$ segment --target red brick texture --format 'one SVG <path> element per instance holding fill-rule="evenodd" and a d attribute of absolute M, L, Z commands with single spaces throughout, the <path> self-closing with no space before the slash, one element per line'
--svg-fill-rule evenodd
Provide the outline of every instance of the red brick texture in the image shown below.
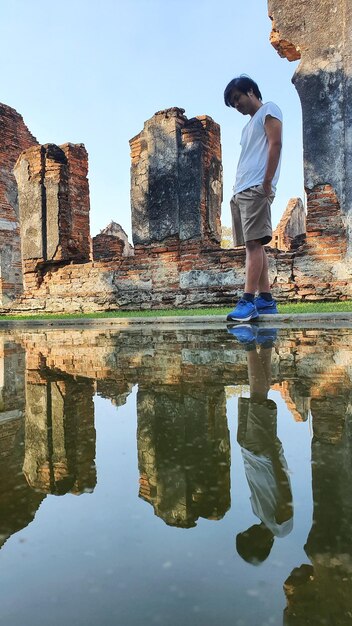
<path fill-rule="evenodd" d="M 38 311 L 59 312 L 152 309 L 179 307 L 232 306 L 243 291 L 245 274 L 245 252 L 243 248 L 223 250 L 217 241 L 220 230 L 220 200 L 222 195 L 220 134 L 218 125 L 206 115 L 187 120 L 181 109 L 170 109 L 158 113 L 145 124 L 144 130 L 130 142 L 132 159 L 133 232 L 136 236 L 134 256 L 125 256 L 122 238 L 104 231 L 93 239 L 94 259 L 90 261 L 88 163 L 85 146 L 69 144 L 59 147 L 51 144 L 30 148 L 23 153 L 16 166 L 21 212 L 23 270 L 25 277 L 25 293 L 10 306 L 12 311 Z M 270 277 L 275 296 L 280 300 L 337 300 L 351 297 L 352 271 L 346 256 L 347 238 L 344 218 L 335 192 L 330 184 L 317 186 L 308 193 L 307 233 L 285 250 L 268 248 Z M 174 234 L 165 236 L 163 229 Z"/>
<path fill-rule="evenodd" d="M 14 166 L 21 152 L 27 148 L 38 143 L 26 126 L 21 116 L 12 108 L 0 103 L 0 252 L 0 261 L 1 265 L 0 278 L 0 303 L 5 304 L 19 295 L 23 290 L 22 281 L 20 246 L 20 235 L 18 217 L 18 208 L 17 187 L 13 171 Z"/>
<path fill-rule="evenodd" d="M 341 261 L 345 257 L 347 250 L 347 236 L 346 225 L 337 196 L 331 185 L 326 184 L 317 186 L 312 190 L 307 193 L 307 221 L 306 228 L 307 246 L 306 248 L 309 254 L 318 260 L 326 261 Z"/>
<path fill-rule="evenodd" d="M 116 236 L 101 233 L 92 239 L 93 247 L 93 259 L 96 260 L 108 259 L 117 258 L 122 256 L 124 248 L 124 242 Z"/>

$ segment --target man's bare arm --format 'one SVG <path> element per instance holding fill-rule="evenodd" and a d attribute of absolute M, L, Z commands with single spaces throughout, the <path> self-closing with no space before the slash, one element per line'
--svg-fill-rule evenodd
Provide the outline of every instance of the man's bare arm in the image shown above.
<path fill-rule="evenodd" d="M 274 117 L 268 115 L 265 120 L 265 130 L 268 142 L 268 157 L 263 185 L 264 190 L 267 196 L 270 195 L 272 188 L 272 182 L 279 162 L 282 145 L 282 125 L 281 121 Z"/>

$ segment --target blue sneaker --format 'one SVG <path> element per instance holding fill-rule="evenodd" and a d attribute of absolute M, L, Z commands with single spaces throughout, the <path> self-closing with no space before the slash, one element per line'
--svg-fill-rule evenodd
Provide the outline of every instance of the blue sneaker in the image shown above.
<path fill-rule="evenodd" d="M 257 334 L 257 330 L 256 326 L 253 326 L 249 324 L 240 324 L 233 327 L 227 329 L 229 334 L 234 335 L 238 341 L 242 344 L 251 344 L 255 342 Z"/>
<path fill-rule="evenodd" d="M 274 343 L 277 338 L 277 329 L 275 328 L 267 328 L 263 327 L 265 328 L 260 328 L 257 333 L 256 342 L 257 344 L 262 346 L 263 347 L 272 347 Z"/>
<path fill-rule="evenodd" d="M 270 301 L 265 300 L 264 298 L 259 295 L 259 296 L 255 298 L 254 302 L 259 315 L 268 314 L 276 314 L 278 313 L 277 304 L 276 300 L 273 299 Z"/>
<path fill-rule="evenodd" d="M 251 302 L 241 298 L 237 304 L 234 310 L 230 312 L 227 316 L 227 321 L 247 322 L 258 317 L 258 312 L 255 305 Z"/>

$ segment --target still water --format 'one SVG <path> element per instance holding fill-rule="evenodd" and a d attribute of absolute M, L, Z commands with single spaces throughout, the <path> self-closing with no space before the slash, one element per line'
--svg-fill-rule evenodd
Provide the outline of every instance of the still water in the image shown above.
<path fill-rule="evenodd" d="M 352 393 L 352 331 L 347 329 L 256 330 L 251 334 L 233 334 L 225 329 L 178 329 L 10 331 L 0 335 L 0 623 L 9 626 L 147 626 L 201 626 L 338 625 L 352 624 Z"/>

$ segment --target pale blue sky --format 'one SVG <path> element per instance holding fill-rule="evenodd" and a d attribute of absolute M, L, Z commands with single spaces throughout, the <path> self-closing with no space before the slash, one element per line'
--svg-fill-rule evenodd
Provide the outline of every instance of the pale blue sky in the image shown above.
<path fill-rule="evenodd" d="M 239 152 L 240 132 L 247 119 L 222 103 L 225 85 L 235 76 L 246 72 L 258 82 L 264 101 L 271 100 L 279 105 L 284 115 L 284 145 L 282 173 L 273 210 L 273 222 L 277 223 L 290 197 L 303 195 L 301 107 L 291 79 L 297 64 L 280 58 L 269 42 L 270 26 L 266 0 L 137 0 L 62 0 L 53 4 L 43 0 L 0 0 L 1 15 L 0 34 L 0 51 L 2 62 L 0 101 L 16 109 L 40 143 L 84 143 L 89 153 L 89 177 L 91 197 L 91 231 L 94 235 L 112 220 L 118 221 L 130 236 L 130 165 L 129 140 L 141 130 L 145 121 L 159 110 L 174 106 L 183 107 L 188 118 L 203 114 L 209 115 L 221 125 L 224 177 L 223 224 L 230 225 L 229 203 Z"/>

